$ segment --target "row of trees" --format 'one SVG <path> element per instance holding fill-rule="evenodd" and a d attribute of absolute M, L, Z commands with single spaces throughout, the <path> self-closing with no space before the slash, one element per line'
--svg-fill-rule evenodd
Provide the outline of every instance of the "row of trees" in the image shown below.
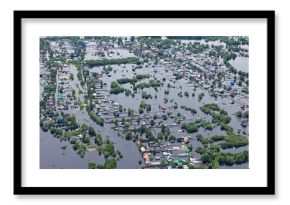
<path fill-rule="evenodd" d="M 239 134 L 235 134 L 231 133 L 226 136 L 220 135 L 215 135 L 211 137 L 204 137 L 200 134 L 197 135 L 197 140 L 202 143 L 204 147 L 208 147 L 209 144 L 213 144 L 213 143 L 220 148 L 224 149 L 235 148 L 236 148 L 248 145 L 248 138 L 245 136 Z M 216 144 L 218 142 L 220 143 Z"/>
<path fill-rule="evenodd" d="M 158 81 L 150 80 L 149 83 L 145 83 L 145 82 L 137 84 L 136 83 L 133 87 L 133 90 L 137 90 L 139 88 L 141 89 L 148 88 L 152 87 L 157 89 L 159 87 L 163 84 Z"/>
<path fill-rule="evenodd" d="M 117 82 L 113 81 L 112 83 L 111 81 L 111 85 L 110 94 L 117 94 L 122 93 L 126 90 L 124 88 L 120 86 Z"/>
<path fill-rule="evenodd" d="M 117 160 L 114 158 L 112 159 L 105 160 L 105 162 L 102 166 L 102 164 L 98 164 L 98 165 L 95 163 L 89 162 L 88 164 L 88 168 L 91 169 L 115 169 L 117 166 Z"/>
<path fill-rule="evenodd" d="M 97 124 L 101 126 L 104 126 L 104 122 L 102 118 L 101 118 L 92 111 L 88 113 L 90 114 L 89 115 L 92 120 Z"/>
<path fill-rule="evenodd" d="M 150 78 L 150 75 L 148 74 L 137 74 L 137 75 L 131 78 L 123 78 L 117 79 L 117 82 L 120 84 L 125 84 L 127 83 L 134 84 L 143 79 Z"/>
<path fill-rule="evenodd" d="M 97 66 L 101 66 L 117 64 L 140 64 L 139 60 L 138 59 L 138 58 L 133 57 L 129 57 L 127 58 L 110 59 L 94 60 L 90 60 L 85 62 L 85 66 L 86 65 L 91 68 L 92 67 Z"/>
<path fill-rule="evenodd" d="M 179 106 L 181 107 L 179 108 L 184 109 L 187 111 L 189 111 L 193 114 L 196 114 L 198 112 L 193 108 L 191 108 L 184 105 Z"/>
<path fill-rule="evenodd" d="M 184 122 L 181 126 L 181 128 L 186 130 L 189 133 L 194 133 L 199 131 L 197 130 L 201 127 L 205 129 L 206 130 L 212 130 L 213 128 L 212 124 L 209 122 L 205 120 L 200 119 L 193 122 L 185 123 Z"/>
<path fill-rule="evenodd" d="M 200 108 L 203 113 L 204 111 L 204 113 L 212 116 L 212 123 L 222 124 L 226 124 L 230 123 L 232 117 L 228 116 L 227 112 L 219 107 L 218 104 L 214 103 L 210 103 L 212 104 L 206 104 L 201 107 Z"/>
<path fill-rule="evenodd" d="M 240 111 L 237 112 L 236 115 L 238 118 L 249 118 L 249 111 L 244 111 L 244 112 L 240 110 Z"/>
<path fill-rule="evenodd" d="M 248 151 L 239 152 L 239 153 L 220 152 L 220 147 L 217 145 L 210 145 L 208 148 L 198 147 L 194 150 L 202 156 L 200 158 L 204 165 L 211 169 L 216 169 L 220 167 L 218 166 L 224 165 L 231 166 L 235 164 L 242 164 L 248 162 Z"/>

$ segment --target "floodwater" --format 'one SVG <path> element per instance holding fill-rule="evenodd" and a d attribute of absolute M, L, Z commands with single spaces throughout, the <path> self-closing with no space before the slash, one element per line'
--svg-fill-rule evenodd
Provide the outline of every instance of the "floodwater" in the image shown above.
<path fill-rule="evenodd" d="M 186 79 L 174 80 L 173 71 L 162 65 L 158 65 L 155 67 L 144 67 L 134 70 L 136 74 L 151 74 L 153 77 L 139 81 L 138 83 L 145 82 L 149 82 L 149 80 L 160 80 L 165 85 L 156 91 L 152 88 L 145 88 L 141 91 L 135 92 L 135 97 L 127 96 L 123 93 L 116 95 L 109 95 L 106 100 L 112 100 L 118 103 L 128 110 L 129 108 L 138 113 L 139 105 L 142 100 L 151 104 L 152 110 L 148 113 L 144 110 L 144 114 L 152 117 L 163 112 L 159 109 L 159 105 L 164 103 L 164 98 L 168 98 L 167 108 L 166 112 L 172 112 L 174 116 L 178 112 L 186 116 L 185 122 L 193 121 L 201 118 L 210 121 L 211 117 L 203 113 L 199 108 L 205 104 L 217 102 L 221 107 L 228 112 L 232 119 L 229 125 L 233 127 L 235 131 L 241 130 L 248 134 L 248 127 L 243 128 L 239 119 L 233 115 L 240 110 L 240 104 L 248 99 L 240 95 L 235 98 L 236 104 L 230 105 L 231 99 L 218 97 L 214 98 L 209 95 L 207 91 L 188 83 Z M 87 151 L 83 159 L 73 149 L 71 144 L 67 141 L 61 141 L 50 134 L 40 130 L 40 168 L 48 169 L 53 168 L 62 168 L 71 169 L 69 168 L 83 169 L 87 168 L 89 162 L 93 162 L 98 164 L 104 162 L 104 157 L 99 155 L 97 151 Z M 73 108 L 63 112 L 70 114 L 75 114 L 79 124 L 85 123 L 90 126 L 94 127 L 96 131 L 102 134 L 103 139 L 109 138 L 114 144 L 115 148 L 121 152 L 124 157 L 118 161 L 118 169 L 132 169 L 141 168 L 138 162 L 141 160 L 141 154 L 138 150 L 136 145 L 132 141 L 128 141 L 118 136 L 118 132 L 111 129 L 112 124 L 105 123 L 103 128 L 93 122 L 85 109 L 81 110 Z M 196 134 L 201 134 L 205 137 L 209 137 L 213 135 L 225 135 L 226 131 L 221 131 L 219 127 L 214 127 L 213 131 L 207 131 L 202 128 L 196 133 L 193 134 L 179 133 L 181 127 L 172 125 L 176 122 L 169 118 L 165 123 L 170 126 L 170 133 L 176 136 L 181 136 L 188 135 L 192 137 L 193 150 L 202 144 L 196 140 Z M 132 70 L 133 65 L 128 64 L 123 67 L 116 65 L 112 65 L 113 70 L 110 78 L 104 74 L 101 80 L 108 85 L 103 87 L 109 91 L 111 82 L 124 77 L 132 78 L 134 74 Z M 248 71 L 248 58 L 238 57 L 234 61 L 230 61 L 233 66 L 239 70 Z M 71 65 L 71 71 L 74 76 L 74 80 L 67 86 L 77 90 L 79 83 L 77 77 L 77 71 L 75 67 Z M 235 153 L 248 150 L 248 146 L 235 149 L 228 149 L 222 151 Z M 231 167 L 221 166 L 221 168 L 230 168 L 241 169 L 248 168 L 248 163 L 240 165 L 235 165 Z M 190 112 L 180 108 L 183 105 L 194 109 L 198 112 L 193 116 Z M 151 94 L 152 98 L 146 100 L 141 97 L 142 91 Z M 93 67 L 88 71 L 101 73 L 103 67 Z M 132 91 L 132 85 L 128 83 L 121 86 Z M 201 101 L 198 101 L 198 95 L 202 92 L 206 93 Z M 152 131 L 156 134 L 160 132 L 160 128 L 152 128 Z M 173 109 L 175 102 L 179 107 L 177 111 Z M 170 90 L 168 96 L 163 92 L 166 90 Z M 184 96 L 185 91 L 189 92 L 189 97 Z M 183 97 L 178 96 L 179 91 L 183 93 Z M 178 146 L 178 142 L 169 144 Z M 83 100 L 83 95 L 79 94 L 80 99 Z M 60 147 L 67 145 L 66 150 Z M 195 157 L 200 155 L 194 152 Z M 157 119 L 156 123 L 163 120 Z M 157 67 L 157 73 L 153 72 Z M 170 84 L 171 88 L 166 87 Z M 194 98 L 191 93 L 195 94 Z"/>
<path fill-rule="evenodd" d="M 105 159 L 97 153 L 99 152 L 86 152 L 85 157 L 81 158 L 76 151 L 73 150 L 73 146 L 67 141 L 62 141 L 58 138 L 54 138 L 49 132 L 43 132 L 40 128 L 40 168 L 43 169 L 84 169 L 88 168 L 88 162 L 103 163 Z M 62 149 L 63 146 L 66 146 L 66 148 Z"/>
<path fill-rule="evenodd" d="M 97 151 L 87 151 L 83 159 L 73 149 L 71 144 L 67 141 L 61 141 L 48 132 L 44 132 L 40 129 L 40 168 L 46 169 L 53 168 L 61 168 L 68 169 L 72 168 L 81 169 L 86 169 L 88 166 L 88 162 L 93 162 L 97 164 L 104 163 L 104 157 L 99 155 Z M 116 149 L 120 151 L 124 158 L 119 159 L 117 168 L 124 169 L 131 169 L 140 168 L 139 161 L 141 157 L 136 145 L 132 141 L 128 141 L 120 137 L 107 125 L 101 127 L 93 122 L 85 109 L 81 110 L 73 108 L 63 112 L 69 114 L 75 114 L 77 120 L 79 124 L 85 123 L 89 126 L 94 127 L 96 131 L 101 133 L 104 141 L 107 136 L 113 142 Z M 70 82 L 70 85 L 66 85 L 74 89 L 81 88 L 81 87 L 77 78 L 77 70 L 75 66 L 71 66 L 70 69 L 74 76 L 74 80 Z M 64 151 L 61 147 L 67 145 L 67 147 Z M 77 96 L 79 96 L 82 101 L 83 97 L 81 94 Z"/>
<path fill-rule="evenodd" d="M 239 120 L 234 115 L 240 108 L 238 102 L 229 108 L 230 99 L 217 97 L 217 99 L 209 96 L 207 92 L 198 87 L 194 90 L 193 85 L 187 84 L 187 80 L 182 79 L 178 80 L 174 83 L 172 79 L 174 73 L 169 69 L 166 73 L 164 67 L 158 67 L 158 72 L 154 74 L 154 68 L 151 67 L 145 68 L 135 70 L 136 74 L 147 73 L 152 74 L 156 78 L 162 81 L 163 76 L 167 79 L 163 82 L 165 86 L 158 88 L 157 92 L 152 88 L 145 88 L 142 90 L 152 95 L 152 99 L 144 100 L 141 96 L 141 91 L 135 92 L 135 97 L 127 96 L 123 93 L 116 95 L 110 95 L 107 99 L 117 102 L 127 109 L 133 109 L 137 113 L 141 100 L 151 104 L 152 110 L 149 114 L 152 118 L 154 114 L 162 113 L 158 106 L 164 102 L 164 97 L 169 100 L 167 104 L 168 107 L 167 112 L 178 113 L 172 108 L 175 102 L 179 105 L 178 112 L 187 117 L 184 122 L 188 122 L 202 118 L 210 121 L 211 117 L 203 113 L 199 108 L 206 103 L 218 102 L 220 107 L 226 110 L 232 119 L 230 124 L 236 132 L 239 129 L 248 133 L 248 129 L 241 126 Z M 97 163 L 103 163 L 103 156 L 99 156 L 97 152 L 87 152 L 83 160 L 73 149 L 69 142 L 61 142 L 50 134 L 41 132 L 41 168 L 86 168 L 89 161 Z M 79 123 L 83 122 L 90 126 L 93 126 L 97 132 L 99 131 L 104 139 L 108 136 L 115 146 L 122 154 L 123 158 L 119 160 L 117 168 L 126 169 L 139 168 L 142 166 L 137 163 L 141 159 L 141 155 L 136 146 L 132 141 L 128 141 L 118 136 L 116 131 L 111 129 L 111 124 L 105 124 L 104 128 L 95 124 L 90 118 L 86 110 L 72 109 L 64 112 L 70 114 L 74 113 Z M 133 77 L 132 65 L 128 64 L 123 68 L 114 64 L 113 67 L 112 77 L 103 76 L 102 80 L 107 83 L 107 90 L 111 82 L 123 77 Z M 200 128 L 198 133 L 189 134 L 193 139 L 191 142 L 194 149 L 202 144 L 196 140 L 196 135 L 201 134 L 206 137 L 214 135 L 225 135 L 226 131 L 221 131 L 219 127 L 215 127 L 212 131 L 206 131 Z M 178 136 L 182 136 L 186 133 L 178 133 L 179 126 L 169 128 L 172 134 Z M 190 112 L 180 108 L 181 105 L 196 109 L 197 114 L 193 116 Z M 76 68 L 71 69 L 75 76 L 71 86 L 75 88 L 75 86 L 78 82 L 76 74 Z M 176 94 L 180 92 L 184 93 L 186 90 L 189 94 L 189 97 L 180 97 Z M 93 67 L 90 72 L 101 72 L 103 67 Z M 204 97 L 199 103 L 198 94 L 202 92 L 206 92 Z M 246 163 L 241 165 L 235 165 L 235 168 L 248 168 Z M 174 124 L 174 120 L 169 118 L 166 122 L 169 125 Z M 154 134 L 160 132 L 160 128 L 152 128 Z M 238 149 L 240 151 L 248 150 L 247 146 Z M 235 149 L 228 149 L 224 152 L 236 152 Z M 64 145 L 68 145 L 64 152 L 60 147 Z M 130 88 L 131 84 L 124 84 L 124 88 Z M 163 94 L 165 90 L 170 90 L 168 95 Z M 139 82 L 149 82 L 148 78 Z M 175 87 L 167 88 L 168 83 Z M 195 157 L 199 157 L 198 153 L 194 153 Z M 163 119 L 157 119 L 156 124 Z M 178 142 L 171 145 L 178 146 Z M 192 93 L 196 94 L 192 98 Z"/>
<path fill-rule="evenodd" d="M 246 57 L 239 56 L 234 59 L 236 60 L 231 59 L 229 62 L 231 65 L 239 71 L 248 72 L 249 68 L 249 59 L 250 58 Z"/>

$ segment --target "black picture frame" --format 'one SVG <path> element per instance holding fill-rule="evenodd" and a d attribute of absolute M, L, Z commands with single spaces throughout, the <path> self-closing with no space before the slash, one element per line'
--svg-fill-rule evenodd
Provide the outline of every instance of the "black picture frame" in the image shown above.
<path fill-rule="evenodd" d="M 223 194 L 230 195 L 271 195 L 275 194 L 275 11 L 14 11 L 14 194 L 19 195 L 45 195 L 49 194 L 60 195 L 92 195 L 96 194 L 107 195 L 117 195 L 121 194 L 132 195 L 206 195 L 210 194 L 215 195 Z M 236 19 L 266 19 L 267 21 L 267 108 L 267 187 L 26 187 L 22 186 L 22 166 L 23 162 L 21 158 L 22 154 L 22 123 L 21 119 L 22 115 L 22 84 L 22 55 L 21 51 L 22 47 L 22 19 L 33 19 L 77 18 L 83 19 L 90 18 L 134 18 L 138 19 L 155 18 L 198 18 L 225 19 L 229 18 Z"/>

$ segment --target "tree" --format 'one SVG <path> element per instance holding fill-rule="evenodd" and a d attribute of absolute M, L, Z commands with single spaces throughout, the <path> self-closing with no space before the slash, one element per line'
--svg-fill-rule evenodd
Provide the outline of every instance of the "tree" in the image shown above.
<path fill-rule="evenodd" d="M 151 104 L 146 104 L 146 110 L 147 112 L 151 111 Z"/>
<path fill-rule="evenodd" d="M 144 111 L 142 108 L 139 108 L 139 114 L 142 114 Z"/>
<path fill-rule="evenodd" d="M 118 120 L 116 118 L 114 121 L 114 125 L 117 126 L 118 126 Z"/>
<path fill-rule="evenodd" d="M 174 109 L 178 109 L 178 104 L 176 102 L 174 105 Z"/>
<path fill-rule="evenodd" d="M 89 161 L 88 166 L 88 168 L 91 169 L 96 169 L 96 164 L 94 163 L 90 163 Z"/>
<path fill-rule="evenodd" d="M 166 127 L 163 123 L 161 126 L 161 131 L 164 135 Z"/>
<path fill-rule="evenodd" d="M 72 73 L 70 73 L 70 78 L 69 76 L 70 80 L 72 80 L 73 82 L 74 78 L 74 77 Z"/>
<path fill-rule="evenodd" d="M 175 142 L 176 141 L 176 137 L 174 135 L 170 135 L 169 139 L 171 142 Z"/>
<path fill-rule="evenodd" d="M 131 135 L 130 132 L 126 132 L 125 134 L 125 138 L 126 140 L 130 140 L 131 139 Z"/>
<path fill-rule="evenodd" d="M 103 142 L 102 137 L 100 133 L 98 133 L 95 138 L 95 143 L 100 146 L 101 144 L 102 146 Z"/>
<path fill-rule="evenodd" d="M 89 144 L 90 142 L 90 138 L 85 135 L 84 135 L 82 140 L 84 140 L 82 141 L 86 144 Z"/>
<path fill-rule="evenodd" d="M 129 108 L 128 111 L 128 117 L 132 116 L 133 112 L 133 110 Z"/>
<path fill-rule="evenodd" d="M 240 118 L 241 118 L 243 113 L 241 112 L 243 111 L 238 111 L 236 114 L 237 117 Z"/>
<path fill-rule="evenodd" d="M 203 92 L 199 94 L 198 99 L 200 101 L 201 101 L 205 94 Z"/>
<path fill-rule="evenodd" d="M 104 124 L 103 119 L 98 116 L 97 116 L 93 111 L 89 113 L 90 116 L 93 121 L 95 121 L 95 123 L 101 126 L 105 125 Z"/>
<path fill-rule="evenodd" d="M 159 138 L 157 139 L 163 140 L 164 138 L 164 136 L 162 132 L 159 132 L 157 136 Z"/>
<path fill-rule="evenodd" d="M 94 128 L 90 126 L 89 129 L 89 134 L 91 137 L 96 136 L 96 132 Z"/>
<path fill-rule="evenodd" d="M 114 146 L 111 142 L 108 143 L 107 141 L 106 143 L 102 150 L 103 153 L 105 158 L 107 158 L 111 156 L 115 155 Z"/>
<path fill-rule="evenodd" d="M 206 164 L 210 162 L 210 157 L 208 153 L 206 152 L 201 156 L 200 160 L 201 158 L 202 162 Z"/>
<path fill-rule="evenodd" d="M 198 132 L 198 128 L 196 124 L 197 123 L 192 122 L 188 123 L 186 125 L 186 123 L 182 125 L 182 128 L 186 129 L 187 132 L 190 133 Z"/>
<path fill-rule="evenodd" d="M 149 135 L 148 140 L 152 142 L 156 140 L 154 136 L 153 135 Z"/>
<path fill-rule="evenodd" d="M 107 169 L 115 169 L 117 167 L 117 163 L 116 159 L 108 159 L 110 160 L 106 160 L 104 164 L 104 167 L 102 168 Z"/>
<path fill-rule="evenodd" d="M 85 154 L 86 150 L 86 148 L 83 144 L 79 143 L 77 144 L 76 145 L 78 150 L 78 154 L 79 154 L 81 158 L 83 158 Z"/>

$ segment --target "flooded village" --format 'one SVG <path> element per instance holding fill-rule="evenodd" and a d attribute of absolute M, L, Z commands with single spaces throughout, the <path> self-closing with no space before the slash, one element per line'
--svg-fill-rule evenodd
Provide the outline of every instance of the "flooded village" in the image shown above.
<path fill-rule="evenodd" d="M 40 37 L 40 169 L 188 169 L 248 169 L 249 151 L 249 73 L 249 39 L 245 36 L 127 36 L 123 37 L 113 36 L 68 36 L 56 37 Z"/>

